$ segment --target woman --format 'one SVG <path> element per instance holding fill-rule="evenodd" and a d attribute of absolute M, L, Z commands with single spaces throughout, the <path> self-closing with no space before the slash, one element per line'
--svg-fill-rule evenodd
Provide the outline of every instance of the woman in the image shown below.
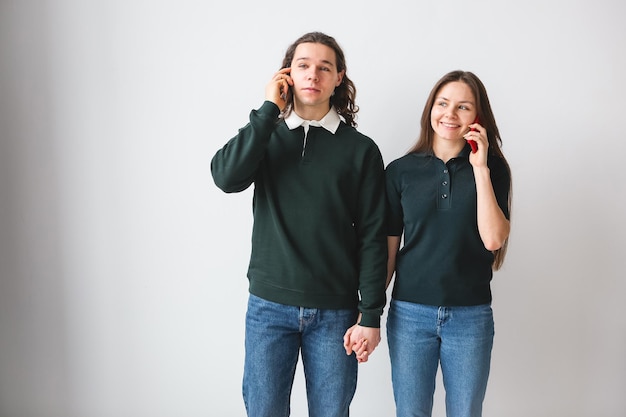
<path fill-rule="evenodd" d="M 490 285 L 493 271 L 502 265 L 508 241 L 511 188 L 510 168 L 500 149 L 501 139 L 484 85 L 472 72 L 453 71 L 441 78 L 432 90 L 423 111 L 419 140 L 407 154 L 389 164 L 386 170 L 387 197 L 389 206 L 388 239 L 389 255 L 387 285 L 395 278 L 387 325 L 387 329 L 397 416 L 431 416 L 437 369 L 441 366 L 446 396 L 447 415 L 457 417 L 481 415 L 488 378 L 494 331 Z"/>

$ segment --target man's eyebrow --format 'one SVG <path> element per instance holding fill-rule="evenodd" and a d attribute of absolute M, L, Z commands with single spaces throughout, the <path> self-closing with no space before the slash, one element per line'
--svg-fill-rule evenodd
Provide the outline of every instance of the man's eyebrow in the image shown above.
<path fill-rule="evenodd" d="M 322 60 L 321 62 L 329 66 L 333 66 L 334 68 L 335 64 L 333 62 L 326 60 Z M 308 57 L 300 57 L 295 59 L 297 60 L 295 61 L 310 60 L 310 58 Z"/>

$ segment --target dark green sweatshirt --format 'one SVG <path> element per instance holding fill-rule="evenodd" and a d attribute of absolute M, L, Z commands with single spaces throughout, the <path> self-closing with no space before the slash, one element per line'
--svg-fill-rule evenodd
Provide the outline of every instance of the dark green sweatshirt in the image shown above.
<path fill-rule="evenodd" d="M 373 141 L 342 121 L 334 134 L 321 127 L 311 127 L 305 142 L 303 126 L 290 130 L 279 116 L 279 108 L 267 100 L 259 109 L 251 111 L 250 122 L 215 155 L 210 163 L 215 184 L 225 192 L 240 192 L 254 183 L 252 249 L 248 273 L 251 293 L 273 302 L 311 308 L 332 309 L 357 308 L 362 312 L 361 326 L 378 327 L 385 302 L 385 288 L 387 253 L 385 222 L 384 166 L 379 149 Z"/>

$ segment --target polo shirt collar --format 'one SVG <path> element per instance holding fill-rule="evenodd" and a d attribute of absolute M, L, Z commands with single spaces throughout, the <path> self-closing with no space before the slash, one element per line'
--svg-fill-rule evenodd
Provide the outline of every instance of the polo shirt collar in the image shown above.
<path fill-rule="evenodd" d="M 471 146 L 467 142 L 456 157 L 464 157 L 469 158 L 471 151 Z M 433 150 L 425 151 L 422 155 L 426 156 L 435 157 Z"/>
<path fill-rule="evenodd" d="M 464 147 L 459 154 L 459 156 L 470 158 L 469 157 L 471 151 L 471 147 L 467 141 Z"/>
<path fill-rule="evenodd" d="M 286 123 L 289 129 L 292 130 L 300 126 L 304 126 L 306 131 L 308 131 L 308 127 L 311 126 L 321 127 L 334 134 L 340 125 L 341 119 L 333 105 L 328 113 L 323 118 L 318 121 L 310 120 L 304 120 L 293 111 L 290 114 L 285 120 Z"/>

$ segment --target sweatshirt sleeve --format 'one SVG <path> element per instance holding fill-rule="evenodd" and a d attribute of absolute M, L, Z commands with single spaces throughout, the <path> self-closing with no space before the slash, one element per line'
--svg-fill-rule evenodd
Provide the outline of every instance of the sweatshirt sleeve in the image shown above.
<path fill-rule="evenodd" d="M 387 216 L 387 236 L 402 236 L 404 225 L 404 219 L 403 210 L 401 202 L 401 194 L 396 179 L 400 177 L 397 173 L 398 169 L 398 161 L 393 161 L 387 168 L 385 173 L 386 179 Z"/>
<path fill-rule="evenodd" d="M 363 177 L 359 193 L 359 213 L 357 227 L 359 238 L 359 251 L 360 269 L 359 286 L 360 298 L 359 309 L 362 315 L 360 325 L 367 327 L 380 327 L 380 320 L 386 301 L 385 287 L 387 262 L 386 214 L 384 167 L 382 157 L 378 148 L 374 146 L 367 165 L 364 170 Z"/>
<path fill-rule="evenodd" d="M 223 191 L 229 193 L 242 191 L 248 188 L 254 180 L 255 175 L 264 157 L 266 149 L 280 113 L 278 106 L 269 101 L 265 101 L 259 109 L 251 111 L 249 123 L 239 130 L 238 134 L 217 151 L 211 161 L 211 171 L 215 184 Z"/>

